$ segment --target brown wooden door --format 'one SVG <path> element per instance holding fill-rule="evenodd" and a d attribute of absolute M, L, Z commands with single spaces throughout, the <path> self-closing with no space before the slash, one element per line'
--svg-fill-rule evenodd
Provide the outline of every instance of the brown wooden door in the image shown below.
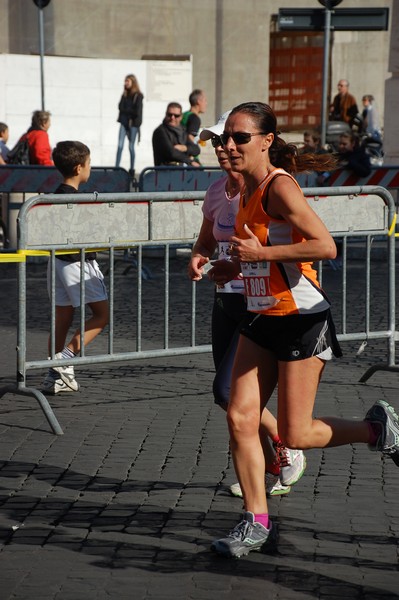
<path fill-rule="evenodd" d="M 287 32 L 271 32 L 270 53 L 269 102 L 277 117 L 278 126 L 282 130 L 300 130 L 320 127 L 321 121 L 323 54 L 324 37 L 322 32 L 310 32 L 291 31 Z"/>

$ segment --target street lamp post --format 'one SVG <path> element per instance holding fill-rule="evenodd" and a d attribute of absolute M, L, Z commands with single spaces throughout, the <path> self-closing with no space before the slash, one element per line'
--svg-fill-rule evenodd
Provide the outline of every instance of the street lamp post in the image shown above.
<path fill-rule="evenodd" d="M 318 0 L 325 8 L 324 35 L 323 75 L 322 96 L 321 121 L 321 143 L 323 147 L 326 142 L 327 116 L 327 102 L 328 94 L 329 76 L 330 54 L 331 24 L 331 12 L 334 7 L 342 2 L 342 0 Z"/>
<path fill-rule="evenodd" d="M 34 4 L 38 7 L 39 29 L 39 41 L 40 63 L 41 89 L 41 106 L 42 110 L 45 110 L 44 84 L 44 25 L 43 10 L 50 2 L 50 0 L 33 0 Z"/>

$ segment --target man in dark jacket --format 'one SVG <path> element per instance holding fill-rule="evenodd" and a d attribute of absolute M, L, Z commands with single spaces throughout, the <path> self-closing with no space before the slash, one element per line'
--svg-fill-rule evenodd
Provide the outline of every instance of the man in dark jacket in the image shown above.
<path fill-rule="evenodd" d="M 157 127 L 153 133 L 152 139 L 154 158 L 154 163 L 156 166 L 163 165 L 178 165 L 185 164 L 191 166 L 198 167 L 201 165 L 193 158 L 200 153 L 200 149 L 198 145 L 188 140 L 186 131 L 181 126 L 182 112 L 182 108 L 180 104 L 176 102 L 172 102 L 168 104 L 165 117 L 161 125 Z"/>
<path fill-rule="evenodd" d="M 330 120 L 337 121 L 343 121 L 347 123 L 352 127 L 358 114 L 358 109 L 356 99 L 349 92 L 349 84 L 348 80 L 342 79 L 338 81 L 338 94 L 334 97 L 332 105 L 330 107 Z"/>

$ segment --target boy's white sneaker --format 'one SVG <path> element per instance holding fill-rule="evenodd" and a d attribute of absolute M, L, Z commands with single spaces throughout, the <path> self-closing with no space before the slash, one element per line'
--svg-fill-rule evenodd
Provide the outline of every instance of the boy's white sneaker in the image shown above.
<path fill-rule="evenodd" d="M 71 366 L 64 366 L 52 367 L 53 371 L 57 373 L 63 382 L 73 391 L 79 391 L 79 385 L 75 378 L 74 371 L 74 367 L 70 365 Z M 60 352 L 55 355 L 54 359 L 62 359 L 62 353 Z"/>
<path fill-rule="evenodd" d="M 41 387 L 42 391 L 48 394 L 54 395 L 59 393 L 68 392 L 73 392 L 74 390 L 67 385 L 58 375 L 58 373 L 53 372 L 49 371 L 46 376 L 43 382 Z"/>

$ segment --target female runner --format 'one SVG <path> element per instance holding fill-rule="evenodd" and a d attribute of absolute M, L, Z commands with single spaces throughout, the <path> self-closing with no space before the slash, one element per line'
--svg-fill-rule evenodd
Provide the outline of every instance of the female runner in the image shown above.
<path fill-rule="evenodd" d="M 369 409 L 364 420 L 347 420 L 331 417 L 313 418 L 315 397 L 325 362 L 341 352 L 336 338 L 328 300 L 319 285 L 311 262 L 326 259 L 334 259 L 336 254 L 335 242 L 322 222 L 310 207 L 291 173 L 304 170 L 324 171 L 334 167 L 333 160 L 329 155 L 304 154 L 298 155 L 294 146 L 284 143 L 276 131 L 276 119 L 271 107 L 258 101 L 238 105 L 229 115 L 221 138 L 233 171 L 242 174 L 245 184 L 236 221 L 236 235 L 231 238 L 230 254 L 237 263 L 236 273 L 243 272 L 248 308 L 257 315 L 243 323 L 233 368 L 230 400 L 227 413 L 232 456 L 244 499 L 244 515 L 242 520 L 226 537 L 213 542 L 212 550 L 229 557 L 238 557 L 254 550 L 266 552 L 275 548 L 277 537 L 276 527 L 269 518 L 264 484 L 265 462 L 259 431 L 261 416 L 274 388 L 278 386 L 278 431 L 283 443 L 288 447 L 301 449 L 330 447 L 356 443 L 368 443 L 369 447 L 391 457 L 399 467 L 399 421 L 394 409 L 384 401 L 378 401 Z M 216 284 L 223 285 L 232 275 L 227 274 L 222 261 L 216 261 L 209 274 Z"/>

